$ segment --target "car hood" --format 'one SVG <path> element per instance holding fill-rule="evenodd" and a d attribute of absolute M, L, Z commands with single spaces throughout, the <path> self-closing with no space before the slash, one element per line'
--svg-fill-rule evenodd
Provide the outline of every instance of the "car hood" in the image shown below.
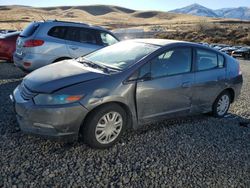
<path fill-rule="evenodd" d="M 27 75 L 24 79 L 24 85 L 34 92 L 45 93 L 50 93 L 59 89 L 65 87 L 82 82 L 84 82 L 99 78 L 106 76 L 101 70 L 94 69 L 77 62 L 76 60 L 65 60 L 60 62 L 49 65 L 36 70 L 33 72 Z"/>

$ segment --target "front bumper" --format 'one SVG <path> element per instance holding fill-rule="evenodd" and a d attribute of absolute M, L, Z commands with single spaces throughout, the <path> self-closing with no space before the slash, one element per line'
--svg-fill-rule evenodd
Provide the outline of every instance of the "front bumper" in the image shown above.
<path fill-rule="evenodd" d="M 35 105 L 33 101 L 31 100 L 26 101 L 22 99 L 18 87 L 14 91 L 13 96 L 11 95 L 10 97 L 13 101 L 17 119 L 20 128 L 23 132 L 42 136 L 48 138 L 52 138 L 58 140 L 67 142 L 76 140 L 78 137 L 79 130 L 82 123 L 88 111 L 79 103 L 74 103 L 65 105 L 45 106 L 41 106 Z"/>

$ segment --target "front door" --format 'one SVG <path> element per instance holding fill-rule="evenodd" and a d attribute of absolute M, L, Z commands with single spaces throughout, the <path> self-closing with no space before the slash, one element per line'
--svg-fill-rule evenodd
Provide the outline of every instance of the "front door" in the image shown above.
<path fill-rule="evenodd" d="M 192 86 L 194 82 L 194 75 L 192 71 L 192 49 L 183 47 L 169 50 L 160 55 L 156 57 L 152 60 L 144 65 L 140 70 L 140 77 L 142 78 L 146 75 L 150 75 L 150 79 L 143 79 L 137 82 L 136 97 L 138 118 L 140 122 L 144 123 L 150 121 L 157 119 L 160 117 L 164 117 L 176 114 L 184 115 L 184 114 L 188 113 L 191 107 L 192 97 Z"/>
<path fill-rule="evenodd" d="M 72 58 L 75 58 L 86 55 L 87 54 L 99 49 L 103 47 L 103 46 L 99 44 L 96 36 L 96 32 L 93 30 L 84 28 L 76 27 L 69 27 L 71 28 L 68 28 L 66 39 L 68 41 L 66 42 L 68 50 Z"/>

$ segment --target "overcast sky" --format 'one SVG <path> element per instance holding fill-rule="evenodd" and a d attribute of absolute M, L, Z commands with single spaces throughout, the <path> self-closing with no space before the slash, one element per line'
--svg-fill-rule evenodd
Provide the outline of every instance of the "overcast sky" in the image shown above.
<path fill-rule="evenodd" d="M 179 8 L 195 3 L 197 3 L 212 9 L 226 8 L 230 7 L 234 7 L 245 6 L 250 7 L 250 0 L 0 0 L 0 5 L 23 5 L 39 7 L 57 6 L 61 6 L 92 5 L 97 4 L 116 5 L 133 9 L 140 10 L 157 10 L 166 11 L 174 9 Z"/>

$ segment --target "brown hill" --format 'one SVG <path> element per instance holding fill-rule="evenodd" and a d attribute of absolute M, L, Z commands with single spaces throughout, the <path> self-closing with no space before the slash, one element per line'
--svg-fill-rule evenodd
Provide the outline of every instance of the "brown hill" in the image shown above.
<path fill-rule="evenodd" d="M 48 11 L 59 9 L 64 10 L 74 9 L 78 9 L 86 12 L 95 16 L 107 14 L 113 12 L 130 13 L 132 13 L 136 11 L 134 10 L 125 8 L 117 6 L 101 5 L 90 5 L 88 6 L 68 6 L 52 7 L 38 8 L 40 9 Z"/>
<path fill-rule="evenodd" d="M 54 19 L 72 21 L 78 21 L 101 25 L 108 27 L 134 27 L 147 26 L 157 24 L 163 25 L 176 23 L 181 22 L 185 23 L 196 22 L 202 19 L 210 21 L 213 19 L 209 18 L 205 18 L 189 15 L 185 15 L 164 12 L 154 11 L 138 11 L 121 7 L 116 6 L 102 5 L 93 5 L 89 6 L 65 6 L 55 7 L 37 8 L 26 6 L 0 6 L 0 28 L 17 29 L 23 28 L 28 22 L 40 20 L 45 19 Z"/>
<path fill-rule="evenodd" d="M 22 29 L 32 21 L 46 20 L 48 19 L 53 20 L 53 19 L 69 21 L 82 22 L 103 26 L 109 29 L 126 28 L 142 28 L 146 31 L 152 31 L 156 37 L 183 40 L 195 41 L 218 42 L 245 44 L 250 44 L 250 34 L 249 23 L 234 19 L 224 19 L 203 17 L 165 12 L 155 11 L 138 11 L 117 6 L 101 5 L 92 5 L 90 6 L 65 6 L 55 7 L 37 8 L 26 6 L 0 6 L 0 29 Z"/>

